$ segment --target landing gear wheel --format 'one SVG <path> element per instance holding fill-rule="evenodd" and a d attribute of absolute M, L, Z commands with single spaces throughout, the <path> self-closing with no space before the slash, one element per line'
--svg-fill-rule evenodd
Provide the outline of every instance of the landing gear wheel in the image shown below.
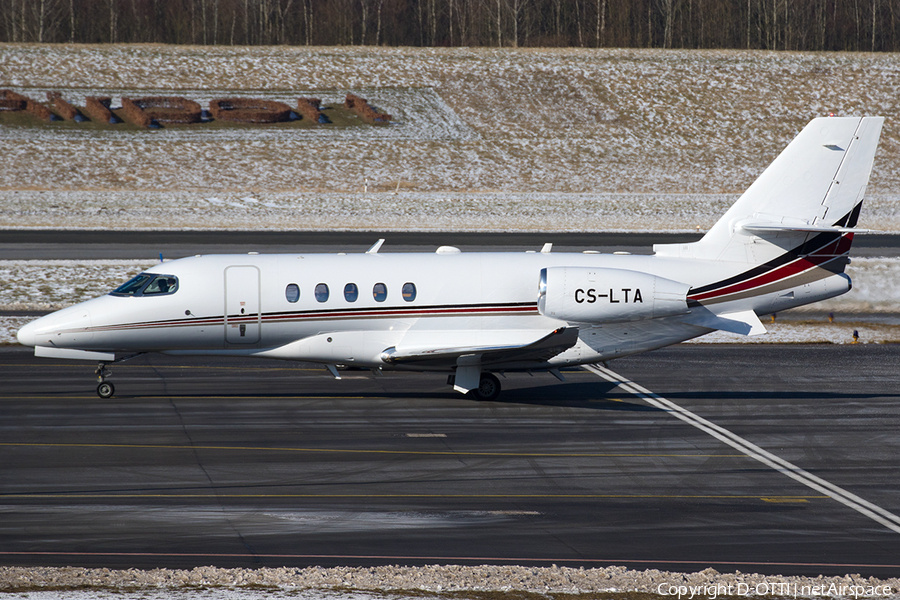
<path fill-rule="evenodd" d="M 501 391 L 501 385 L 499 379 L 491 373 L 483 373 L 481 375 L 478 387 L 471 392 L 478 401 L 492 401 L 497 399 Z"/>
<path fill-rule="evenodd" d="M 97 389 L 97 393 L 99 397 L 106 399 L 112 397 L 115 391 L 114 384 L 107 382 L 103 382 L 98 385 Z"/>

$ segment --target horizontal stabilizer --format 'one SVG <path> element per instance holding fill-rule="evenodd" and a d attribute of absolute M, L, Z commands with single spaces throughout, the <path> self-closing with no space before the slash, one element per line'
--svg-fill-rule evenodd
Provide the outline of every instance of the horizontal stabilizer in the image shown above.
<path fill-rule="evenodd" d="M 848 227 L 808 225 L 787 225 L 779 223 L 743 223 L 738 226 L 743 230 L 752 233 L 804 232 L 813 233 L 843 233 L 866 234 L 873 233 L 873 231 L 868 229 L 860 229 Z"/>
<path fill-rule="evenodd" d="M 390 364 L 415 364 L 432 363 L 436 365 L 444 363 L 455 364 L 459 357 L 469 355 L 481 355 L 480 363 L 482 366 L 516 361 L 546 361 L 576 344 L 578 337 L 578 327 L 561 327 L 535 340 L 533 331 L 444 332 L 447 338 L 465 338 L 474 339 L 487 337 L 492 339 L 483 344 L 459 346 L 441 345 L 441 332 L 424 332 L 431 341 L 428 345 L 417 344 L 419 336 L 409 336 L 396 346 L 387 349 L 380 355 L 384 362 Z"/>
<path fill-rule="evenodd" d="M 754 311 L 750 310 L 719 314 L 715 314 L 710 311 L 695 308 L 689 316 L 682 321 L 716 330 L 721 330 L 747 336 L 761 335 L 767 332 L 764 326 Z"/>

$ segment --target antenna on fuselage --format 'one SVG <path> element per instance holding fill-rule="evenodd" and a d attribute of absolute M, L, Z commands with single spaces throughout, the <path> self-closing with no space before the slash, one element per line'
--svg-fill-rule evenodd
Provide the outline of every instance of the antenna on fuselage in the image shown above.
<path fill-rule="evenodd" d="M 376 254 L 384 243 L 386 239 L 379 239 L 376 243 L 371 246 L 366 252 L 366 254 Z"/>

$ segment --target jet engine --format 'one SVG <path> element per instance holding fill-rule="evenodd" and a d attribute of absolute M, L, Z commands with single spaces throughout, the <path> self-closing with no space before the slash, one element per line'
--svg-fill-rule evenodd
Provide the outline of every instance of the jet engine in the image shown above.
<path fill-rule="evenodd" d="M 642 272 L 621 269 L 580 267 L 550 267 L 541 270 L 539 288 L 538 311 L 545 316 L 570 322 L 601 323 L 612 323 L 642 320 L 689 313 L 686 298 L 690 285 Z"/>

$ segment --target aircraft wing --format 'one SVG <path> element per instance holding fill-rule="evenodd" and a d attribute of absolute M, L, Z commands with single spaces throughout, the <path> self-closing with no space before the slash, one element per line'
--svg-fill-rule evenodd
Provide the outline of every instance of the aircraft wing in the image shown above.
<path fill-rule="evenodd" d="M 381 356 L 382 360 L 389 364 L 426 366 L 455 365 L 461 356 L 480 355 L 481 366 L 487 366 L 515 362 L 531 362 L 542 363 L 570 348 L 578 341 L 578 327 L 562 327 L 536 338 L 534 331 L 479 331 L 423 332 L 419 335 L 408 335 L 396 346 L 386 349 Z M 455 345 L 453 341 L 478 340 L 477 344 Z"/>

